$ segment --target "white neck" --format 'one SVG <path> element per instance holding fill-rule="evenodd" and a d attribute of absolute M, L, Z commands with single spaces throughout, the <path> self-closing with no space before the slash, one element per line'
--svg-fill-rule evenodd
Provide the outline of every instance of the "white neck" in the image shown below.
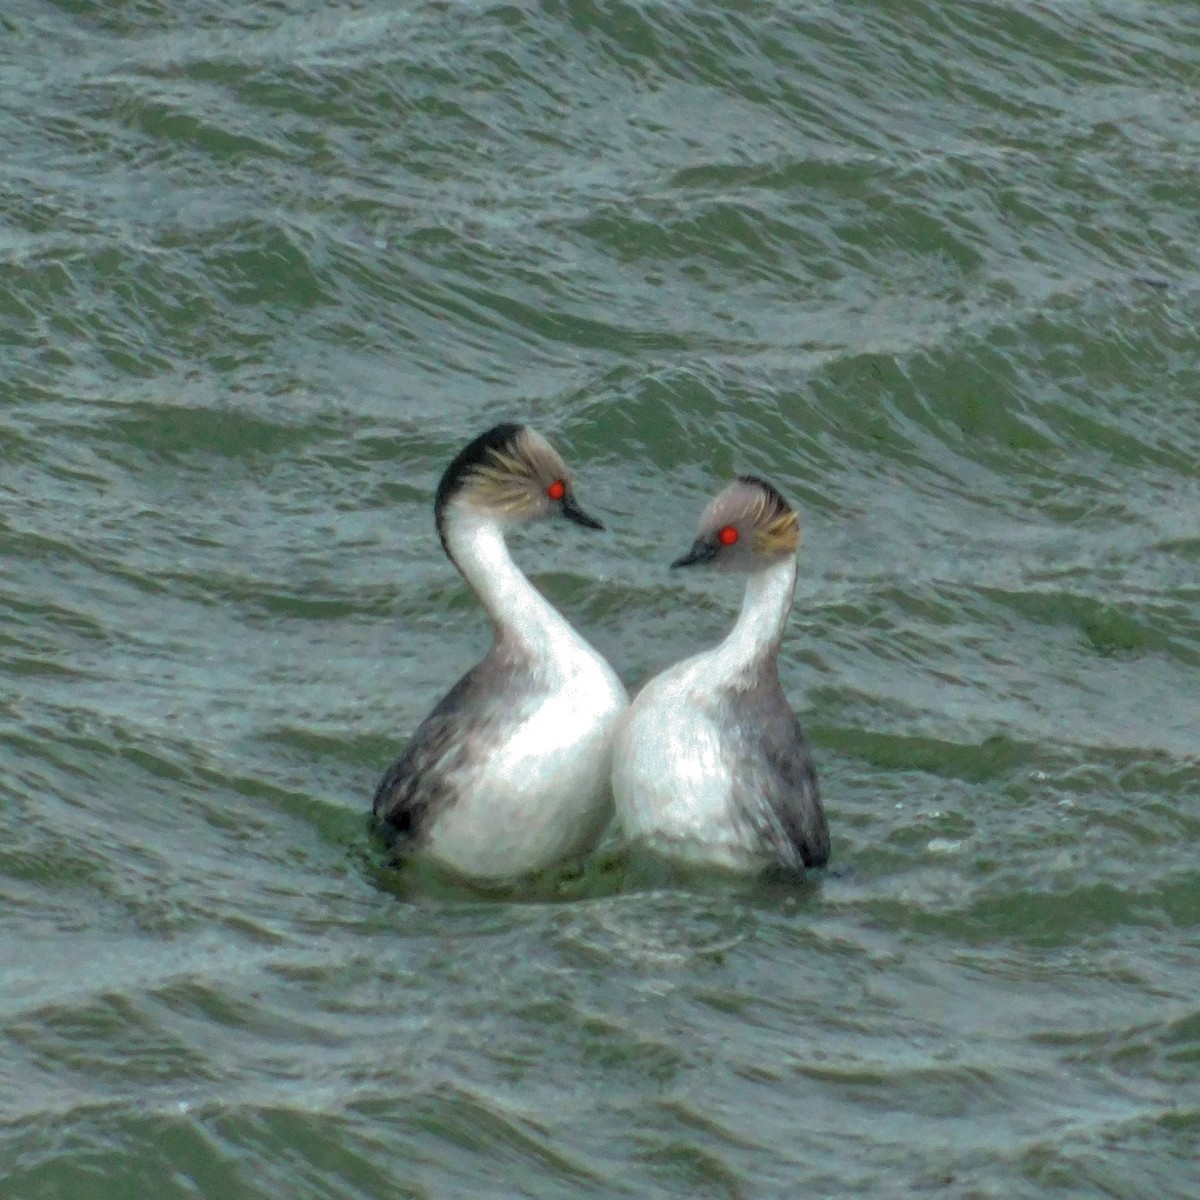
<path fill-rule="evenodd" d="M 549 656 L 566 643 L 583 646 L 582 640 L 570 624 L 536 589 L 512 559 L 507 546 L 502 525 L 494 519 L 477 514 L 464 507 L 454 507 L 447 513 L 444 528 L 446 542 L 453 561 L 480 599 L 492 622 L 498 639 L 515 642 L 539 657 Z"/>
<path fill-rule="evenodd" d="M 719 678 L 730 679 L 736 678 L 765 656 L 774 661 L 792 605 L 797 575 L 797 562 L 795 554 L 748 576 L 740 615 L 727 637 L 712 651 L 714 674 Z"/>

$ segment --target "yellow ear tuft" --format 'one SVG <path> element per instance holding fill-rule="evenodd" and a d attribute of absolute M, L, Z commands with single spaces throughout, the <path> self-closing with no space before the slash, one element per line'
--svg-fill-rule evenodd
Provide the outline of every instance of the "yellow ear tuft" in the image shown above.
<path fill-rule="evenodd" d="M 491 462 L 474 470 L 467 487 L 467 493 L 471 502 L 489 510 L 514 516 L 522 515 L 533 507 L 533 492 L 530 476 L 519 461 L 506 455 L 494 454 Z"/>
<path fill-rule="evenodd" d="M 514 439 L 502 448 L 492 447 L 486 459 L 472 470 L 466 489 L 471 502 L 494 512 L 516 517 L 531 516 L 541 508 L 545 486 L 554 478 L 569 478 L 565 464 L 545 439 L 531 429 L 523 428 Z"/>
<path fill-rule="evenodd" d="M 788 510 L 772 516 L 754 530 L 752 541 L 753 550 L 757 553 L 767 554 L 795 553 L 801 542 L 801 531 L 798 516 L 794 511 Z"/>

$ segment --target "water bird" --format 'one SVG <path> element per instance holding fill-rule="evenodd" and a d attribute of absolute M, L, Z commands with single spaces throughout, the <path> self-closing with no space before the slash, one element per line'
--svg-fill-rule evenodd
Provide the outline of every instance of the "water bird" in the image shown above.
<path fill-rule="evenodd" d="M 606 661 L 535 587 L 511 558 L 504 534 L 514 526 L 560 517 L 591 530 L 604 528 L 578 505 L 566 463 L 544 437 L 525 425 L 502 423 L 473 439 L 448 465 L 437 488 L 434 505 L 436 527 L 445 553 L 479 598 L 494 628 L 493 646 L 430 712 L 379 783 L 372 805 L 376 826 L 397 851 L 419 850 L 459 875 L 485 883 L 520 878 L 586 853 L 597 842 L 613 815 L 609 781 L 611 742 L 616 720 L 629 704 L 626 690 Z"/>
<path fill-rule="evenodd" d="M 793 874 L 828 863 L 829 836 L 810 749 L 780 684 L 777 659 L 796 584 L 800 526 L 796 512 L 773 485 L 757 476 L 741 475 L 718 495 L 704 511 L 695 542 L 672 568 L 704 566 L 747 576 L 743 604 L 732 630 L 720 644 L 675 664 L 646 683 L 622 718 L 614 741 L 612 782 L 617 815 L 627 838 L 668 856 L 744 871 L 775 866 Z"/>

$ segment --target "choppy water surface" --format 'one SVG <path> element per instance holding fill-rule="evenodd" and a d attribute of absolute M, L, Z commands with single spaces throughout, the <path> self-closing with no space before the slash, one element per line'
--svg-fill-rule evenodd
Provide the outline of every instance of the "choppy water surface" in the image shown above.
<path fill-rule="evenodd" d="M 668 3 L 114 2 L 14 0 L 0 22 L 0 875 L 0 1196 L 13 1197 L 1115 1196 L 1194 1197 L 1200 1126 L 1200 334 L 1200 8 L 1176 3 Z M 835 873 L 800 891 L 655 873 L 624 863 L 612 842 L 586 872 L 499 897 L 385 871 L 365 832 L 367 797 L 406 732 L 487 643 L 479 610 L 440 554 L 428 507 L 439 470 L 468 435 L 513 416 L 539 425 L 575 462 L 582 500 L 610 521 L 606 538 L 566 529 L 523 536 L 520 558 L 630 682 L 721 634 L 738 598 L 722 581 L 667 577 L 710 491 L 737 468 L 767 474 L 803 507 L 808 539 L 782 674 L 815 742 L 834 839 Z"/>

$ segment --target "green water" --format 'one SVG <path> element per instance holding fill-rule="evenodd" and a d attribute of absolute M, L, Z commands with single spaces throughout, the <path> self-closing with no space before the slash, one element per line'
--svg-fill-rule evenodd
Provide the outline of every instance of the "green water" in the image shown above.
<path fill-rule="evenodd" d="M 1200 7 L 1163 1 L 993 2 L 395 4 L 384 0 L 11 0 L 0 25 L 0 1198 L 275 1197 L 1196 1197 L 1200 1140 L 1200 561 Z M 807 540 L 781 674 L 814 744 L 833 836 L 834 872 L 803 890 L 658 873 L 624 861 L 613 838 L 586 870 L 497 897 L 385 869 L 364 821 L 372 787 L 409 730 L 488 643 L 478 607 L 440 553 L 429 506 L 439 471 L 467 437 L 499 419 L 528 419 L 564 449 L 607 536 L 562 528 L 520 537 L 518 558 L 630 683 L 721 635 L 738 601 L 729 581 L 668 576 L 711 492 L 736 469 L 767 475 L 803 510 Z"/>

